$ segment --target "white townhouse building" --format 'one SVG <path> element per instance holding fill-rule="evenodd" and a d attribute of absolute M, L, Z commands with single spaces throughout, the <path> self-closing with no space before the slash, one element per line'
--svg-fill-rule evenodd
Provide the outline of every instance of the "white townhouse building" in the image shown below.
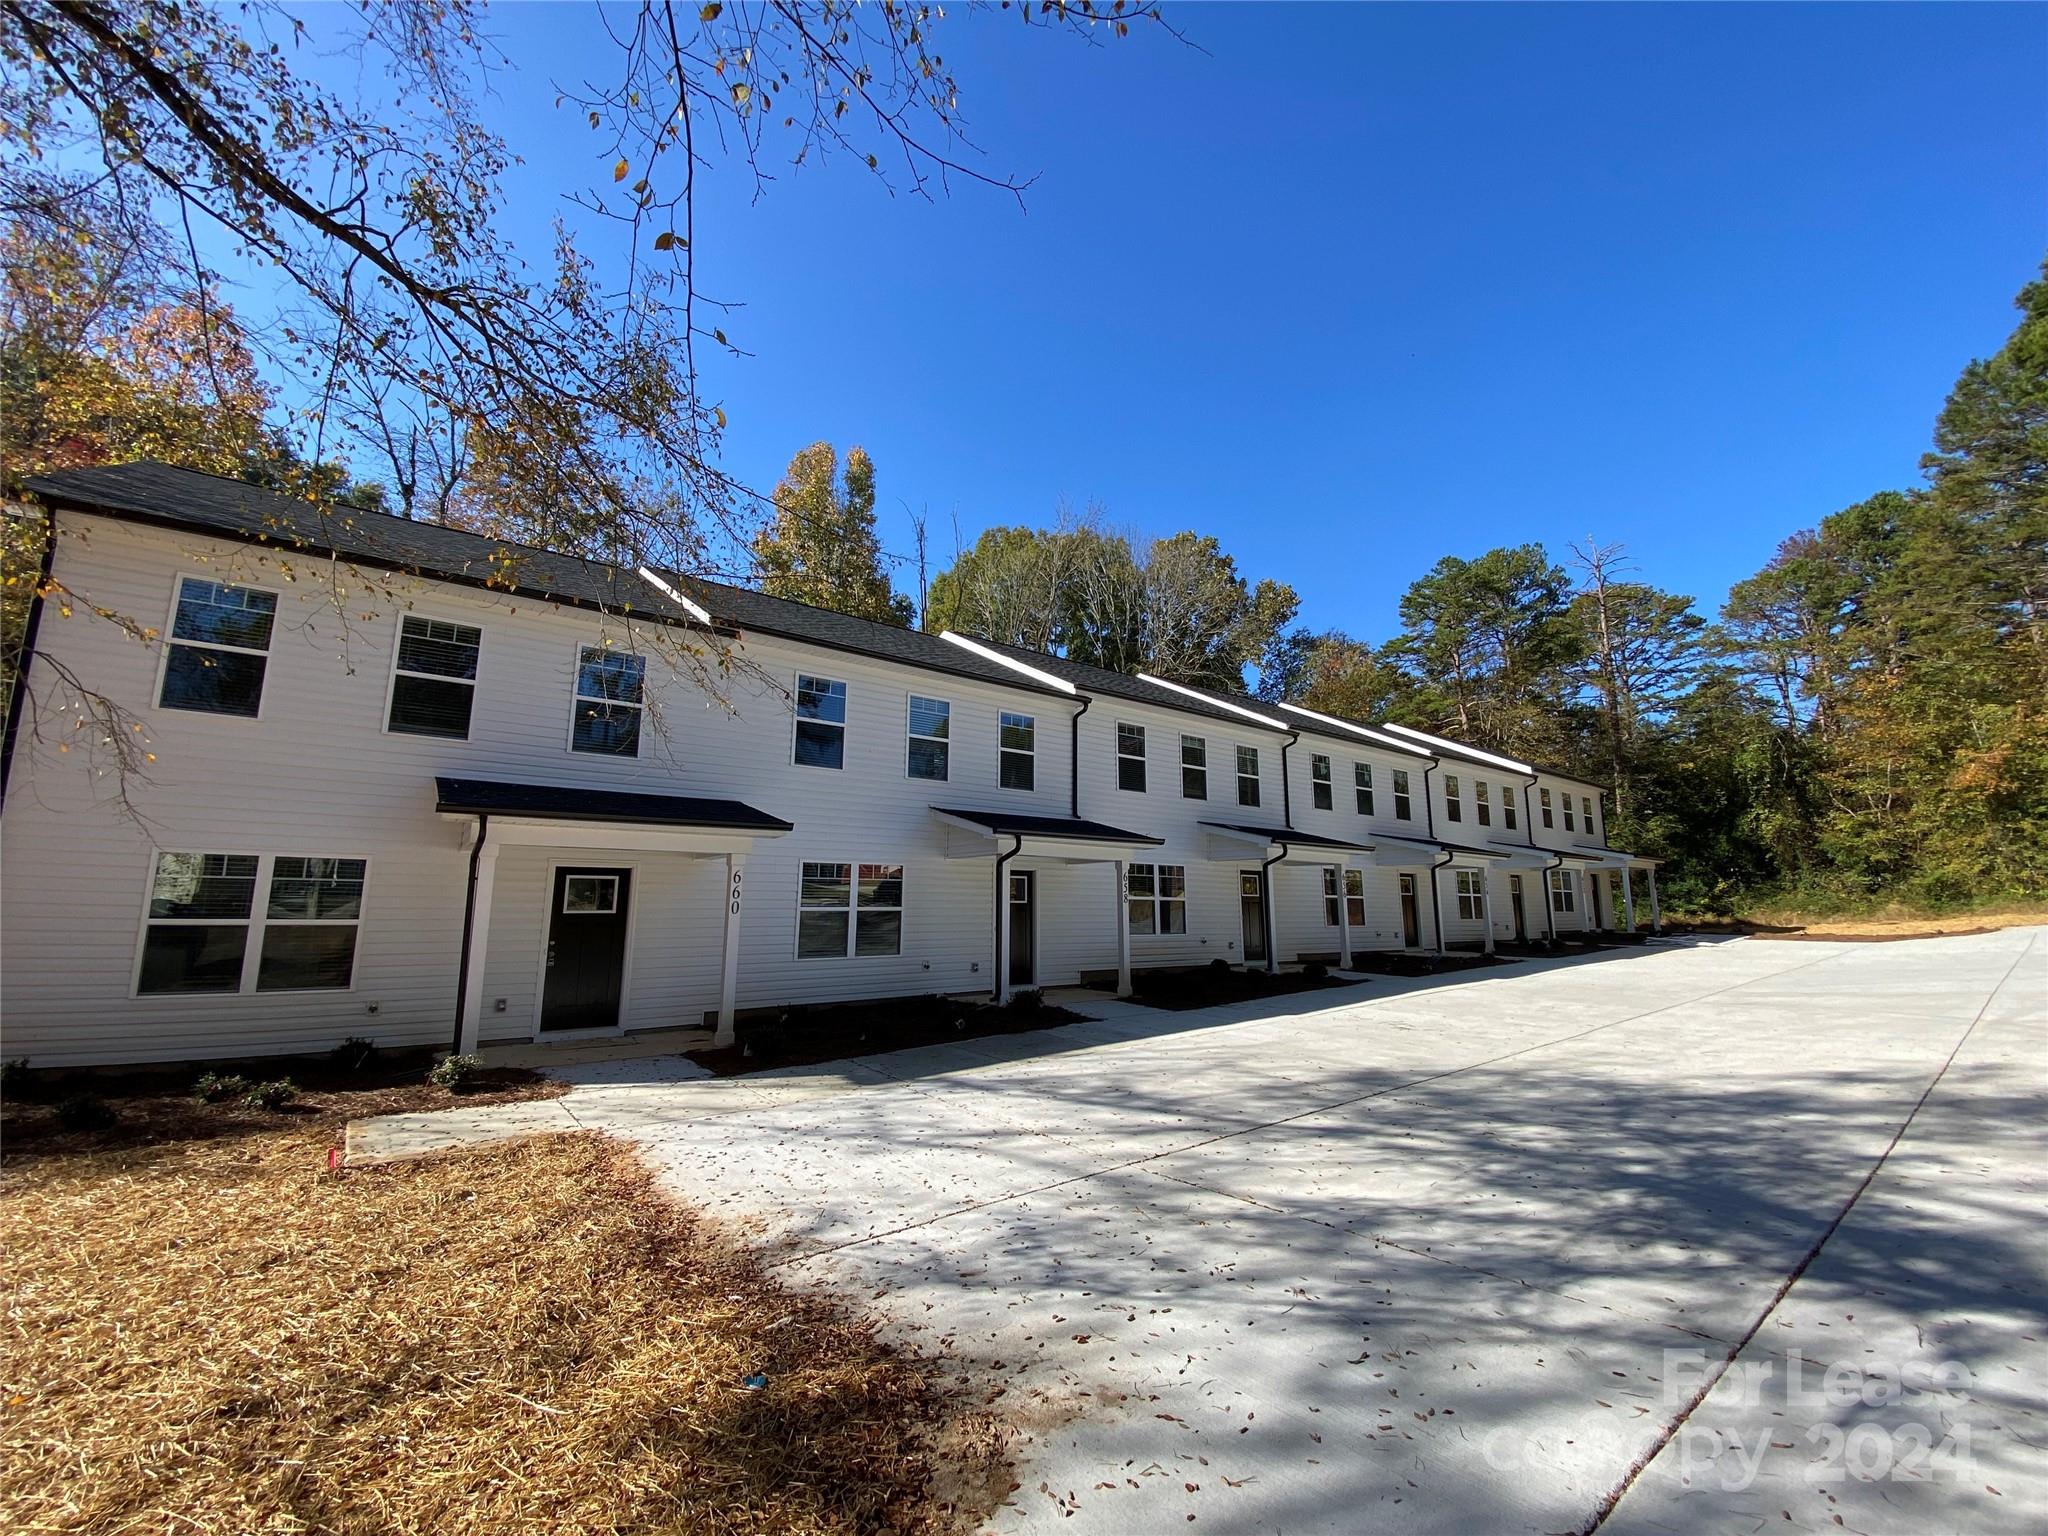
<path fill-rule="evenodd" d="M 147 463 L 53 474 L 30 483 L 50 515 L 53 597 L 35 605 L 0 789 L 0 1051 L 47 1066 L 320 1052 L 353 1035 L 392 1045 L 474 1045 L 708 1025 L 729 1041 L 738 1012 L 797 1004 L 1099 982 L 1128 992 L 1133 969 L 1223 961 L 1263 966 L 1377 949 L 1479 948 L 1634 922 L 1631 871 L 1655 864 L 1604 846 L 1598 786 L 1422 733 L 1115 673 L 963 636 L 921 634 L 667 572 L 623 568 L 383 514 L 314 505 L 200 473 Z M 138 774 L 114 771 L 109 733 L 148 757 Z"/>

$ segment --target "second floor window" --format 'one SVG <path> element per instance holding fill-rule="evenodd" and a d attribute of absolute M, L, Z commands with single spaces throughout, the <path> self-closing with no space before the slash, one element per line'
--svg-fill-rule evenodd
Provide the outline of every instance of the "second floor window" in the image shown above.
<path fill-rule="evenodd" d="M 1410 792 L 1410 778 L 1408 770 L 1396 769 L 1392 771 L 1393 810 L 1396 818 L 1403 821 L 1412 820 L 1412 802 Z"/>
<path fill-rule="evenodd" d="M 643 710 L 644 658 L 602 647 L 584 646 L 579 649 L 571 743 L 573 751 L 632 757 L 638 755 Z"/>
<path fill-rule="evenodd" d="M 1374 812 L 1372 768 L 1369 763 L 1360 762 L 1354 765 L 1354 778 L 1356 810 L 1360 816 L 1371 816 Z"/>
<path fill-rule="evenodd" d="M 1562 809 L 1564 830 L 1569 831 L 1575 830 L 1573 799 L 1568 793 L 1562 796 Z"/>
<path fill-rule="evenodd" d="M 1595 826 L 1593 804 L 1590 797 L 1582 797 L 1581 803 L 1583 816 L 1584 829 L 1589 835 L 1595 832 Z"/>
<path fill-rule="evenodd" d="M 1122 790 L 1143 793 L 1146 788 L 1146 741 L 1145 730 L 1142 726 L 1119 721 L 1116 728 L 1117 738 L 1118 787 Z"/>
<path fill-rule="evenodd" d="M 1184 734 L 1181 738 L 1181 770 L 1182 792 L 1184 798 L 1207 800 L 1206 754 L 1206 743 L 1204 738 Z"/>
<path fill-rule="evenodd" d="M 847 709 L 847 688 L 845 682 L 800 674 L 797 679 L 795 728 L 793 758 L 794 764 L 839 770 L 844 768 Z"/>
<path fill-rule="evenodd" d="M 401 621 L 395 660 L 387 729 L 396 733 L 467 739 L 471 727 L 481 639 L 480 628 L 408 614 Z"/>
<path fill-rule="evenodd" d="M 1539 792 L 1539 803 L 1542 825 L 1546 828 L 1554 828 L 1552 790 L 1543 787 Z"/>
<path fill-rule="evenodd" d="M 1501 785 L 1501 795 L 1504 826 L 1509 830 L 1517 829 L 1518 815 L 1514 790 L 1511 786 Z"/>
<path fill-rule="evenodd" d="M 950 702 L 910 695 L 908 702 L 907 772 L 910 778 L 943 781 L 949 779 L 950 739 Z"/>
<path fill-rule="evenodd" d="M 274 594 L 187 576 L 180 581 L 159 699 L 160 707 L 250 717 L 258 715 L 278 599 Z"/>
<path fill-rule="evenodd" d="M 1444 782 L 1445 803 L 1447 819 L 1452 822 L 1460 822 L 1462 818 L 1461 786 L 1457 775 L 1446 775 Z"/>
<path fill-rule="evenodd" d="M 1474 783 L 1475 812 L 1477 823 L 1481 826 L 1491 826 L 1491 810 L 1490 787 L 1486 781 L 1479 780 Z"/>
<path fill-rule="evenodd" d="M 1236 748 L 1236 773 L 1238 789 L 1238 803 L 1243 806 L 1258 806 L 1260 802 L 1260 770 L 1258 749 L 1241 745 Z"/>
<path fill-rule="evenodd" d="M 1461 920 L 1482 920 L 1484 916 L 1483 873 L 1472 870 L 1458 870 L 1456 874 L 1456 883 L 1458 914 Z"/>
<path fill-rule="evenodd" d="M 1331 758 L 1322 754 L 1311 754 L 1312 797 L 1315 808 L 1322 810 L 1333 810 L 1333 792 Z"/>
<path fill-rule="evenodd" d="M 999 785 L 1007 789 L 1033 790 L 1035 783 L 1035 720 L 1032 716 L 1003 712 L 1000 717 L 999 750 Z"/>

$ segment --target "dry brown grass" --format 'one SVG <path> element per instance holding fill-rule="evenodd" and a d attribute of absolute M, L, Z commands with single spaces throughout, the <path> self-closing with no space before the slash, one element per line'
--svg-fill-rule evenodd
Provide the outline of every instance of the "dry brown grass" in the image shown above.
<path fill-rule="evenodd" d="M 995 1422 L 956 1405 L 930 1367 L 893 1353 L 831 1300 L 776 1285 L 746 1248 L 662 1198 L 629 1152 L 596 1136 L 561 1136 L 338 1176 L 325 1170 L 332 1129 L 324 1124 L 178 1144 L 42 1157 L 8 1169 L 0 1186 L 0 1248 L 6 1252 L 0 1529 L 105 1533 L 924 1532 L 971 1524 L 1009 1484 Z"/>
<path fill-rule="evenodd" d="M 1701 931 L 1740 932 L 1767 939 L 1887 940 L 1972 934 L 2048 923 L 2048 904 L 2025 904 L 1932 915 L 1902 907 L 1890 907 L 1865 914 L 1816 916 L 1791 908 L 1762 908 L 1744 918 L 1685 920 L 1685 925 Z"/>

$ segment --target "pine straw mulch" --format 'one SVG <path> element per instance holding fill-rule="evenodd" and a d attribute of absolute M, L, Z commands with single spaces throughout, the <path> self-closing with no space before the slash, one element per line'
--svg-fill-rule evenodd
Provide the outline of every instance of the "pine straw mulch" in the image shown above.
<path fill-rule="evenodd" d="M 0 1173 L 0 1250 L 6 1254 L 0 1376 L 0 1529 L 99 1533 L 938 1532 L 971 1526 L 1010 1485 L 999 1425 L 951 1396 L 934 1366 L 895 1353 L 832 1299 L 779 1286 L 745 1245 L 664 1198 L 626 1148 L 594 1135 L 557 1136 L 338 1175 L 327 1171 L 328 1128 L 299 1126 L 234 1137 L 35 1158 Z"/>

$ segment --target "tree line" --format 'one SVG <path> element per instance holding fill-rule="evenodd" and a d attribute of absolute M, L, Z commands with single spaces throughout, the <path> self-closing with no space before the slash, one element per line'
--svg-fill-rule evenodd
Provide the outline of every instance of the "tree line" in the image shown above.
<path fill-rule="evenodd" d="M 1555 553 L 1538 542 L 1439 559 L 1400 598 L 1397 631 L 1378 641 L 1297 626 L 1298 597 L 1284 582 L 1247 579 L 1215 538 L 1191 530 L 1148 541 L 1115 529 L 1101 506 L 1061 510 L 1048 527 L 991 527 L 932 578 L 917 621 L 1093 663 L 1437 732 L 1608 784 L 1612 842 L 1669 861 L 1665 883 L 1675 906 L 1725 912 L 1765 896 L 1821 907 L 1892 897 L 1938 906 L 2043 895 L 2048 875 L 2048 280 L 2019 294 L 2020 323 L 1998 352 L 1966 367 L 1936 421 L 1922 486 L 1882 491 L 1793 534 L 1708 617 L 1691 597 L 1641 581 L 1624 548 L 1588 539 Z M 874 465 L 854 449 L 841 485 L 829 444 L 800 453 L 755 546 L 765 590 L 898 623 L 913 623 L 913 603 L 893 591 L 874 525 Z"/>

